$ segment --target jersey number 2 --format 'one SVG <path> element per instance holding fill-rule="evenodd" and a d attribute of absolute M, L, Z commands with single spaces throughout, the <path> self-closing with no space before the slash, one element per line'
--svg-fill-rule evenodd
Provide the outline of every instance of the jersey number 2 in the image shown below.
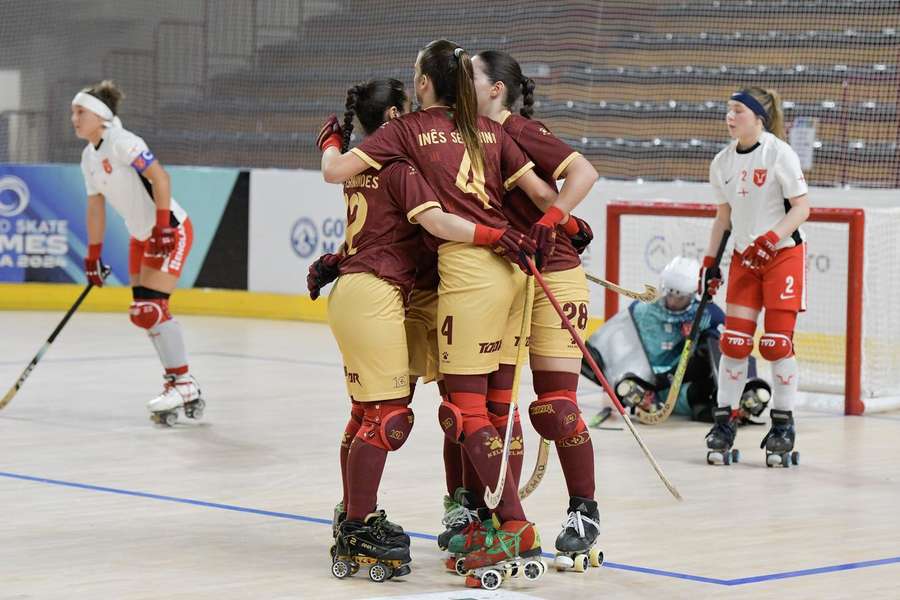
<path fill-rule="evenodd" d="M 483 165 L 477 167 L 471 160 L 467 149 L 464 151 L 456 179 L 456 187 L 464 192 L 475 195 L 483 204 L 485 208 L 490 208 L 489 197 L 486 191 L 486 183 Z"/>
<path fill-rule="evenodd" d="M 367 217 L 367 203 L 365 198 L 362 193 L 356 192 L 350 195 L 344 193 L 344 197 L 347 207 L 346 250 L 347 257 L 355 254 L 360 249 L 353 246 L 355 237 L 362 231 Z"/>

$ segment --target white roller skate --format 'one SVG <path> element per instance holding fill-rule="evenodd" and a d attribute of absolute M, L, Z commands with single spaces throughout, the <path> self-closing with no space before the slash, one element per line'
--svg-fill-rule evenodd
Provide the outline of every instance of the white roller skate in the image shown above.
<path fill-rule="evenodd" d="M 179 408 L 183 408 L 185 416 L 192 419 L 201 419 L 205 405 L 201 395 L 201 391 L 194 377 L 188 374 L 176 376 L 168 374 L 164 376 L 164 390 L 160 395 L 148 402 L 148 409 L 151 413 L 150 419 L 155 423 L 171 427 L 177 422 Z"/>

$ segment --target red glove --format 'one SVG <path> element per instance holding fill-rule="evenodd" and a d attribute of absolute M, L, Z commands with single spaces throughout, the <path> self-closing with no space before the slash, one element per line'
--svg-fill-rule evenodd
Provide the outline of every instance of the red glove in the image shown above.
<path fill-rule="evenodd" d="M 85 272 L 86 276 L 89 283 L 97 287 L 102 287 L 109 268 L 103 264 L 100 255 L 101 253 L 102 243 L 88 245 L 88 255 L 84 258 Z"/>
<path fill-rule="evenodd" d="M 322 126 L 317 136 L 316 143 L 316 147 L 322 152 L 331 147 L 335 147 L 340 151 L 343 144 L 343 131 L 336 117 L 333 113 L 326 120 Z"/>
<path fill-rule="evenodd" d="M 720 267 L 714 264 L 716 259 L 712 256 L 704 256 L 698 280 L 698 294 L 708 293 L 711 298 L 715 295 L 722 282 L 722 275 Z"/>
<path fill-rule="evenodd" d="M 321 256 L 314 262 L 309 267 L 307 278 L 307 286 L 312 300 L 316 300 L 320 295 L 321 288 L 334 281 L 339 275 L 339 264 L 343 256 L 340 254 L 334 254 L 326 253 Z"/>
<path fill-rule="evenodd" d="M 534 242 L 536 248 L 535 255 L 535 261 L 537 267 L 540 271 L 552 255 L 555 249 L 556 227 L 565 215 L 560 209 L 555 206 L 551 206 L 537 223 L 533 225 L 529 234 Z"/>
<path fill-rule="evenodd" d="M 764 267 L 772 261 L 777 251 L 776 246 L 779 241 L 778 235 L 772 230 L 757 238 L 751 245 L 746 248 L 742 254 L 743 264 L 753 270 L 758 270 Z"/>
<path fill-rule="evenodd" d="M 505 256 L 511 262 L 518 265 L 523 271 L 530 274 L 531 270 L 526 259 L 534 255 L 535 251 L 534 242 L 525 234 L 511 228 L 501 229 L 476 224 L 473 241 L 474 245 L 492 246 L 498 254 Z"/>
<path fill-rule="evenodd" d="M 147 254 L 153 256 L 167 256 L 175 249 L 177 238 L 177 229 L 171 226 L 170 214 L 170 210 L 166 209 L 158 209 L 156 212 L 156 224 L 153 228 L 145 250 Z"/>
<path fill-rule="evenodd" d="M 587 247 L 594 238 L 592 230 L 587 222 L 571 214 L 569 220 L 562 226 L 565 232 L 571 241 L 578 254 L 582 254 Z"/>

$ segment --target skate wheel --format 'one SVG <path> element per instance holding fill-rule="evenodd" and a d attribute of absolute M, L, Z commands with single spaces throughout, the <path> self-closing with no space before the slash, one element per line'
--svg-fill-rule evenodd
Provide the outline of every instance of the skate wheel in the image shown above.
<path fill-rule="evenodd" d="M 724 465 L 730 465 L 732 457 L 731 453 L 726 451 L 722 453 L 722 461 Z"/>
<path fill-rule="evenodd" d="M 589 555 L 590 563 L 592 567 L 599 567 L 603 564 L 604 556 L 602 551 L 595 547 L 590 549 Z"/>
<path fill-rule="evenodd" d="M 791 454 L 791 460 L 792 464 L 796 466 L 799 465 L 799 452 L 794 450 Z"/>
<path fill-rule="evenodd" d="M 501 574 L 495 570 L 491 569 L 486 571 L 481 575 L 480 580 L 481 587 L 488 590 L 494 590 L 498 588 L 502 582 Z"/>
<path fill-rule="evenodd" d="M 790 456 L 789 452 L 781 455 L 781 463 L 783 467 L 788 468 L 789 468 L 791 464 Z"/>
<path fill-rule="evenodd" d="M 163 416 L 164 424 L 169 427 L 173 427 L 177 421 L 177 413 L 173 412 L 169 412 Z"/>
<path fill-rule="evenodd" d="M 520 573 L 520 569 L 518 565 L 512 565 L 506 568 L 506 574 L 507 578 L 519 577 Z"/>
<path fill-rule="evenodd" d="M 453 568 L 457 575 L 465 576 L 467 572 L 464 565 L 465 561 L 465 557 L 461 557 L 456 559 L 454 563 Z"/>
<path fill-rule="evenodd" d="M 369 568 L 369 577 L 372 582 L 380 583 L 390 578 L 392 574 L 392 568 L 382 563 L 376 563 Z"/>
<path fill-rule="evenodd" d="M 773 467 L 777 465 L 782 461 L 779 455 L 770 453 L 766 457 L 766 461 L 767 467 Z"/>
<path fill-rule="evenodd" d="M 529 560 L 522 566 L 522 573 L 525 578 L 530 581 L 534 581 L 540 578 L 545 572 L 546 568 L 541 560 Z M 586 556 L 584 560 L 588 560 Z"/>
<path fill-rule="evenodd" d="M 575 555 L 574 562 L 574 572 L 586 572 L 589 566 L 589 561 L 588 556 L 583 554 Z"/>
<path fill-rule="evenodd" d="M 738 463 L 740 459 L 740 451 L 737 449 L 732 449 L 731 454 L 732 462 L 734 463 Z"/>
<path fill-rule="evenodd" d="M 708 451 L 706 460 L 708 465 L 712 465 L 716 463 L 715 462 L 712 457 L 713 457 L 714 452 L 709 452 Z"/>
<path fill-rule="evenodd" d="M 332 573 L 336 578 L 341 579 L 345 578 L 351 574 L 351 569 L 350 565 L 347 561 L 341 560 L 335 560 L 332 565 Z"/>
<path fill-rule="evenodd" d="M 554 566 L 558 571 L 562 571 L 572 569 L 574 566 L 574 562 L 573 558 L 567 555 L 563 554 L 557 554 L 554 561 Z"/>

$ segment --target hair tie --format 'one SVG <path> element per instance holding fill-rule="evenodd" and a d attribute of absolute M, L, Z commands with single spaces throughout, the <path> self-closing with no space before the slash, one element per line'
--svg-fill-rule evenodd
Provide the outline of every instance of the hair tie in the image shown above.
<path fill-rule="evenodd" d="M 458 47 L 454 50 L 454 55 L 458 60 L 465 51 L 462 47 Z"/>

